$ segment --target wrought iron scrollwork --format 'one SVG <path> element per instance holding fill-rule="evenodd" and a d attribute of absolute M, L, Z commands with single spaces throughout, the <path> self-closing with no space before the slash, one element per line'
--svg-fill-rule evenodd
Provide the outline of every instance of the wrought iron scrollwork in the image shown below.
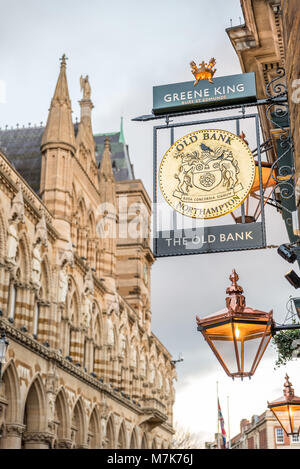
<path fill-rule="evenodd" d="M 285 70 L 279 67 L 276 71 L 277 76 L 269 82 L 266 88 L 266 92 L 269 98 L 270 102 L 266 109 L 266 116 L 273 128 L 278 128 L 281 132 L 279 139 L 279 146 L 282 150 L 282 154 L 275 160 L 271 168 L 271 175 L 276 184 L 272 191 L 276 193 L 279 189 L 281 199 L 289 199 L 293 197 L 295 193 L 294 178 L 295 172 L 293 154 L 293 143 L 290 131 L 288 97 L 288 91 L 285 82 Z M 290 153 L 289 159 L 288 161 L 288 156 Z"/>

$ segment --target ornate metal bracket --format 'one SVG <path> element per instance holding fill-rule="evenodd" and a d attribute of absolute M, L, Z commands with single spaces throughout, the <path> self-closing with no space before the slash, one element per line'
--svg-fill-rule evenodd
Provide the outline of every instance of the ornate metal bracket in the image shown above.
<path fill-rule="evenodd" d="M 271 168 L 271 175 L 276 184 L 273 190 L 276 194 L 279 188 L 281 199 L 289 199 L 293 197 L 295 193 L 294 182 L 294 176 L 295 172 L 293 156 L 293 143 L 290 131 L 288 99 L 288 91 L 285 82 L 285 70 L 281 68 L 276 69 L 277 76 L 266 85 L 266 92 L 271 101 L 271 102 L 266 109 L 266 116 L 273 128 L 278 128 L 281 132 L 279 139 L 279 144 L 283 151 L 283 152 L 274 162 Z M 291 152 L 291 165 L 285 163 L 286 157 Z M 283 98 L 279 104 L 278 102 L 278 98 Z M 284 125 L 284 120 L 288 123 Z M 285 209 L 282 205 L 280 208 Z"/>

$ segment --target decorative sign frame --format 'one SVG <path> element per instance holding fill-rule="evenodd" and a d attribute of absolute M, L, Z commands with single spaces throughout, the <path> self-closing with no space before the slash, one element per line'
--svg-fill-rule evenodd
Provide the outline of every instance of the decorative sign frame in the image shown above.
<path fill-rule="evenodd" d="M 153 187 L 153 250 L 155 257 L 163 257 L 220 252 L 266 248 L 266 238 L 265 217 L 262 176 L 260 131 L 259 124 L 259 116 L 257 113 L 249 114 L 242 113 L 242 114 L 225 117 L 185 122 L 171 123 L 167 120 L 166 124 L 153 127 L 153 178 L 154 182 Z M 246 119 L 253 119 L 255 123 L 255 127 L 257 150 L 257 156 L 260 186 L 260 199 L 261 221 L 253 223 L 245 223 L 245 213 L 243 205 L 241 206 L 243 222 L 238 224 L 226 225 L 210 226 L 202 228 L 182 230 L 158 231 L 158 214 L 157 210 L 158 194 L 158 136 L 160 131 L 170 129 L 170 145 L 174 144 L 174 129 L 180 127 L 189 127 L 196 126 L 199 128 L 205 124 L 211 124 L 223 122 L 235 121 L 236 129 L 236 135 L 240 135 L 240 121 Z M 174 218 L 176 226 L 176 211 L 174 210 Z"/>
<path fill-rule="evenodd" d="M 161 257 L 254 249 L 266 248 L 266 234 L 261 154 L 268 149 L 265 141 L 261 143 L 260 134 L 260 119 L 258 113 L 246 114 L 246 108 L 263 106 L 266 116 L 274 125 L 283 131 L 284 151 L 272 165 L 270 174 L 276 185 L 271 194 L 278 190 L 282 199 L 282 204 L 276 198 L 268 199 L 267 203 L 284 212 L 287 228 L 290 227 L 293 208 L 285 206 L 291 200 L 294 205 L 294 171 L 291 164 L 287 164 L 285 157 L 291 152 L 292 144 L 291 133 L 286 131 L 286 126 L 279 122 L 274 122 L 274 115 L 279 117 L 279 112 L 271 110 L 277 106 L 281 108 L 280 119 L 288 118 L 288 102 L 286 86 L 281 83 L 286 72 L 282 69 L 277 69 L 277 75 L 266 87 L 267 99 L 257 99 L 256 92 L 255 74 L 242 74 L 234 76 L 213 78 L 209 80 L 197 81 L 196 90 L 202 89 L 202 97 L 210 98 L 204 94 L 213 93 L 219 98 L 219 92 L 223 92 L 218 86 L 229 86 L 222 99 L 193 102 L 188 103 L 190 94 L 179 95 L 179 92 L 188 93 L 194 90 L 194 82 L 165 85 L 153 89 L 154 104 L 152 113 L 136 117 L 131 120 L 138 122 L 147 122 L 153 120 L 165 119 L 165 124 L 153 126 L 153 250 L 155 257 Z M 260 222 L 246 223 L 245 205 L 241 205 L 241 224 L 209 226 L 191 230 L 180 231 L 176 228 L 177 212 L 173 210 L 173 229 L 168 232 L 158 230 L 157 196 L 158 186 L 158 135 L 161 130 L 170 129 L 170 147 L 174 144 L 174 128 L 198 126 L 201 130 L 201 125 L 212 124 L 209 128 L 214 128 L 214 123 L 230 121 L 236 121 L 236 135 L 240 135 L 240 122 L 245 119 L 255 119 L 256 147 L 256 154 L 259 177 L 259 197 Z M 175 119 L 190 116 L 219 112 L 230 111 L 240 114 L 210 119 L 174 123 Z M 165 93 L 170 93 L 172 86 L 178 95 L 175 106 L 171 102 L 164 99 Z M 285 176 L 284 181 L 276 177 L 276 170 L 280 176 Z M 290 173 L 286 176 L 286 166 L 291 166 Z M 237 81 L 233 90 L 233 83 L 229 83 L 234 77 Z M 239 91 L 236 86 L 244 82 L 244 86 L 239 86 Z M 185 85 L 190 89 L 184 90 Z M 217 91 L 213 91 L 217 85 Z M 243 96 L 241 91 L 246 92 Z M 236 94 L 230 96 L 232 92 Z"/>

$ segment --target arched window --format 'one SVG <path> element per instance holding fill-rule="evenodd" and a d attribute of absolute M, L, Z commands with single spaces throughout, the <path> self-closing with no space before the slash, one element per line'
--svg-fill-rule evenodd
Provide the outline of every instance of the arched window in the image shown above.
<path fill-rule="evenodd" d="M 100 448 L 100 424 L 98 414 L 96 410 L 97 409 L 94 409 L 91 415 L 89 423 L 88 434 L 88 445 L 90 449 L 93 449 Z"/>
<path fill-rule="evenodd" d="M 46 401 L 44 387 L 41 379 L 37 377 L 30 387 L 25 404 L 23 422 L 25 429 L 23 436 L 23 448 L 28 449 L 49 449 L 49 442 L 44 440 L 42 437 L 47 428 L 45 416 L 46 414 Z M 35 437 L 40 433 L 41 435 L 41 439 Z"/>
<path fill-rule="evenodd" d="M 72 425 L 71 429 L 72 433 L 71 435 L 75 448 L 82 448 L 85 443 L 85 424 L 84 409 L 81 401 L 79 400 L 78 400 L 74 408 L 72 419 Z"/>
<path fill-rule="evenodd" d="M 122 424 L 119 431 L 118 442 L 118 449 L 126 449 L 126 433 L 125 429 L 124 424 Z"/>

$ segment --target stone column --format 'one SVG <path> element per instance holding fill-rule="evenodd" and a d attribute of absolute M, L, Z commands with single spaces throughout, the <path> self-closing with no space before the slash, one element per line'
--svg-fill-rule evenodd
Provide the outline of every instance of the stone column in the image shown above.
<path fill-rule="evenodd" d="M 25 432 L 23 436 L 24 448 L 25 449 L 51 449 L 53 440 L 54 440 L 54 436 L 50 433 L 46 432 Z"/>
<path fill-rule="evenodd" d="M 22 441 L 22 433 L 24 432 L 25 426 L 21 424 L 16 423 L 12 423 L 10 424 L 6 424 L 3 431 L 3 435 L 1 439 L 0 440 L 0 448 L 3 449 L 21 449 Z"/>

